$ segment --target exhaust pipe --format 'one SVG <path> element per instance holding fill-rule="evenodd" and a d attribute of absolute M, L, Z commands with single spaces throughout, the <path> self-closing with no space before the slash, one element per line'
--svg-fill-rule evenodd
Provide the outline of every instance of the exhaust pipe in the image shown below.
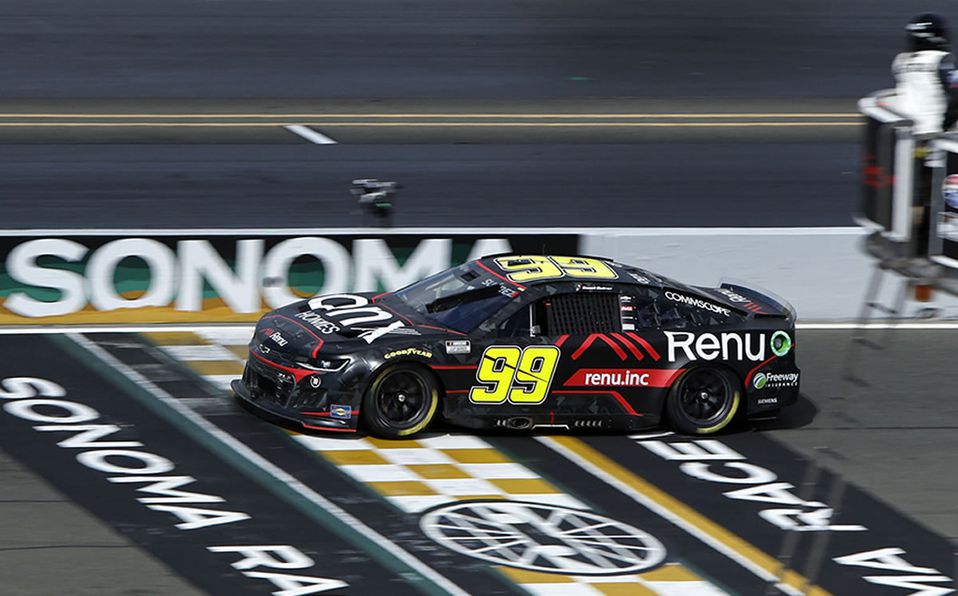
<path fill-rule="evenodd" d="M 507 428 L 514 430 L 522 430 L 529 429 L 532 425 L 532 419 L 525 417 L 515 417 L 513 418 L 509 418 L 506 423 Z"/>

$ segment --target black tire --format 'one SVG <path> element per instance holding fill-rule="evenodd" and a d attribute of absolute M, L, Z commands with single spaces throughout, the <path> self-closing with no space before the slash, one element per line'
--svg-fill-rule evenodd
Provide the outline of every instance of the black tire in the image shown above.
<path fill-rule="evenodd" d="M 364 396 L 362 410 L 362 419 L 368 431 L 375 436 L 392 439 L 409 438 L 425 430 L 433 420 L 438 410 L 439 394 L 437 384 L 432 374 L 419 366 L 408 364 L 395 364 L 382 369 L 376 376 Z"/>
<path fill-rule="evenodd" d="M 742 393 L 740 381 L 730 372 L 722 368 L 706 366 L 701 366 L 685 371 L 672 387 L 667 400 L 667 410 L 672 429 L 685 434 L 696 435 L 707 435 L 719 432 L 735 419 L 740 407 Z"/>

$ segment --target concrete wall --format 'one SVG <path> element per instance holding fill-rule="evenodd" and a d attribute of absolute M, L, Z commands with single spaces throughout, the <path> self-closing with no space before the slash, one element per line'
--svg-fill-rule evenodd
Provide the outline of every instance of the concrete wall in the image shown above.
<path fill-rule="evenodd" d="M 579 245 L 582 253 L 612 257 L 624 263 L 633 264 L 694 285 L 716 285 L 724 277 L 733 277 L 767 289 L 791 301 L 803 321 L 838 321 L 851 320 L 857 317 L 874 264 L 861 247 L 864 231 L 856 227 L 831 227 L 827 228 L 667 228 L 586 230 Z M 925 306 L 936 306 L 943 309 L 944 316 L 958 317 L 958 301 L 939 295 L 931 305 L 910 304 L 905 312 L 912 313 Z M 900 286 L 899 278 L 889 275 L 884 283 L 883 300 L 892 303 L 892 292 Z"/>

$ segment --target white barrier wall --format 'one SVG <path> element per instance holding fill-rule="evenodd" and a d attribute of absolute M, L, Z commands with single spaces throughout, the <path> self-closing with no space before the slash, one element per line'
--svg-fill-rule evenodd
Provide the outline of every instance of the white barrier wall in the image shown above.
<path fill-rule="evenodd" d="M 768 289 L 793 303 L 804 322 L 853 320 L 857 316 L 874 263 L 862 250 L 864 231 L 855 227 L 834 228 L 517 228 L 509 229 L 471 228 L 180 230 L 40 230 L 0 231 L 0 325 L 238 322 L 254 321 L 265 311 L 303 297 L 331 293 L 392 290 L 472 258 L 495 253 L 583 254 L 610 257 L 696 285 L 716 286 L 723 277 Z M 939 299 L 949 315 L 958 317 L 958 301 Z M 890 279 L 888 290 L 900 286 Z M 911 303 L 909 313 L 920 307 Z"/>
<path fill-rule="evenodd" d="M 580 243 L 580 253 L 612 257 L 622 262 L 637 265 L 690 284 L 714 286 L 724 277 L 732 277 L 770 290 L 791 302 L 803 321 L 843 321 L 857 318 L 875 261 L 866 255 L 861 246 L 866 233 L 858 227 L 831 227 L 826 228 L 680 228 L 612 229 L 584 231 Z M 910 302 L 907 313 L 927 305 L 942 308 L 946 316 L 958 316 L 958 301 L 939 294 L 934 303 L 918 306 Z M 899 288 L 899 279 L 889 274 L 881 299 L 890 305 L 893 299 L 892 292 Z"/>

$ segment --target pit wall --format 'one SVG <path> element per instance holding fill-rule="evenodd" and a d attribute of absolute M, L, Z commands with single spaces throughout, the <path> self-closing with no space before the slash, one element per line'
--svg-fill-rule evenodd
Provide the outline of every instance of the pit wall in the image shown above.
<path fill-rule="evenodd" d="M 469 229 L 406 228 L 402 229 L 200 230 L 30 230 L 0 232 L 0 325 L 202 323 L 255 321 L 263 312 L 297 299 L 321 293 L 392 290 L 472 258 L 501 252 L 603 255 L 697 285 L 714 285 L 726 277 L 769 289 L 793 303 L 803 321 L 847 321 L 856 317 L 873 264 L 860 248 L 864 233 L 858 228 L 731 228 Z M 947 314 L 958 313 L 954 301 L 939 301 Z"/>

